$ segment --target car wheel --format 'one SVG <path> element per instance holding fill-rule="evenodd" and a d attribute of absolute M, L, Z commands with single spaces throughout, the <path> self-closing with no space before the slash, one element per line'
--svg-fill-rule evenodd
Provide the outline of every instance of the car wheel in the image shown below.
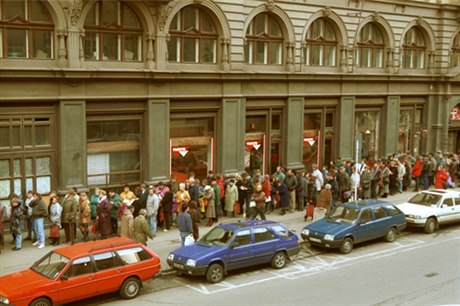
<path fill-rule="evenodd" d="M 211 283 L 217 283 L 223 280 L 224 276 L 224 272 L 223 268 L 220 264 L 214 263 L 216 264 L 213 264 L 207 269 L 206 276 L 207 281 Z"/>
<path fill-rule="evenodd" d="M 51 301 L 47 298 L 42 297 L 37 299 L 36 299 L 29 305 L 32 306 L 50 306 L 52 305 Z"/>
<path fill-rule="evenodd" d="M 396 239 L 396 232 L 395 228 L 390 228 L 386 234 L 384 238 L 387 242 L 394 242 Z"/>
<path fill-rule="evenodd" d="M 433 218 L 429 218 L 426 223 L 424 229 L 425 233 L 429 234 L 433 233 L 436 229 L 437 223 L 436 225 L 436 220 Z"/>
<path fill-rule="evenodd" d="M 350 253 L 353 248 L 353 240 L 350 238 L 345 238 L 340 247 L 340 252 L 346 254 Z"/>
<path fill-rule="evenodd" d="M 134 277 L 130 277 L 124 281 L 120 289 L 120 294 L 123 298 L 127 299 L 131 299 L 136 297 L 139 294 L 141 285 L 140 280 Z"/>
<path fill-rule="evenodd" d="M 271 266 L 276 269 L 280 269 L 284 267 L 286 264 L 286 254 L 283 252 L 277 252 L 273 257 L 271 261 Z"/>

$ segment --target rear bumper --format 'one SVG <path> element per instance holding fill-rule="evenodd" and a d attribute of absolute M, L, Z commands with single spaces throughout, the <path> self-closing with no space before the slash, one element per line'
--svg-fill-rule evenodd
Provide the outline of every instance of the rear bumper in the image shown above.
<path fill-rule="evenodd" d="M 208 266 L 205 266 L 191 267 L 179 262 L 173 261 L 172 261 L 168 259 L 167 262 L 170 267 L 174 270 L 178 271 L 185 274 L 196 276 L 202 276 L 206 273 Z"/>
<path fill-rule="evenodd" d="M 322 239 L 320 239 L 315 237 L 311 237 L 307 235 L 302 234 L 302 238 L 307 242 L 308 242 L 312 245 L 318 246 L 331 249 L 340 248 L 341 244 L 342 244 L 343 240 L 336 240 L 330 241 Z"/>

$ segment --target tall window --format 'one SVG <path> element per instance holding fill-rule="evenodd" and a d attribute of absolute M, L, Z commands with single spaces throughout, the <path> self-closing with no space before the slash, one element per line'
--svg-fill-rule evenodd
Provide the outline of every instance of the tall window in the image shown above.
<path fill-rule="evenodd" d="M 373 23 L 367 23 L 363 28 L 360 33 L 358 42 L 358 46 L 356 56 L 356 61 L 360 67 L 365 68 L 382 68 L 384 64 L 384 50 L 385 46 L 383 36 L 377 24 Z"/>
<path fill-rule="evenodd" d="M 36 0 L 2 0 L 0 8 L 0 31 L 2 35 L 0 42 L 0 57 L 11 58 L 53 59 L 53 37 L 54 25 L 48 11 L 40 1 Z"/>
<path fill-rule="evenodd" d="M 283 38 L 281 28 L 278 22 L 270 15 L 266 13 L 263 13 L 256 16 L 251 22 L 247 30 L 245 39 L 246 39 L 245 53 L 246 55 L 246 62 L 250 64 L 269 64 L 271 65 L 276 64 L 280 65 L 283 61 Z"/>
<path fill-rule="evenodd" d="M 379 147 L 379 136 L 380 134 L 379 130 L 380 126 L 380 111 L 370 111 L 357 111 L 355 115 L 355 133 L 356 141 L 358 141 L 360 150 L 359 151 L 359 156 L 356 157 L 356 160 L 367 159 L 371 159 L 375 160 L 379 155 L 378 149 Z"/>
<path fill-rule="evenodd" d="M 170 39 L 168 43 L 168 54 L 170 62 L 185 63 L 217 63 L 217 44 L 218 34 L 213 21 L 207 13 L 201 9 L 193 6 L 189 6 L 184 8 L 175 15 L 170 26 Z"/>
<path fill-rule="evenodd" d="M 128 5 L 123 2 L 112 0 L 106 0 L 102 1 L 98 1 L 90 10 L 85 20 L 84 54 L 86 60 L 121 61 L 140 61 L 142 58 L 142 38 L 143 30 L 138 18 L 134 12 Z"/>
<path fill-rule="evenodd" d="M 307 33 L 306 42 L 306 52 L 305 57 L 307 65 L 316 66 L 336 66 L 337 48 L 337 41 L 335 32 L 330 22 L 323 18 L 314 21 Z"/>
<path fill-rule="evenodd" d="M 402 68 L 409 69 L 421 69 L 425 68 L 426 46 L 424 38 L 422 32 L 416 27 L 412 27 L 405 35 L 402 47 L 403 49 L 402 64 Z"/>
<path fill-rule="evenodd" d="M 451 60 L 452 67 L 455 67 L 460 65 L 460 32 L 455 36 L 454 41 L 452 47 L 452 62 Z"/>

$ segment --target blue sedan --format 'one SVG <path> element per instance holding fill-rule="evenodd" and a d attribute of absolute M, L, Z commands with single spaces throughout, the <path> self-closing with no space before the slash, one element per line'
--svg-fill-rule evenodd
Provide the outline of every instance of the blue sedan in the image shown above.
<path fill-rule="evenodd" d="M 395 240 L 398 233 L 406 227 L 405 215 L 393 204 L 385 201 L 377 200 L 362 200 L 364 201 L 344 203 L 338 206 L 325 218 L 312 223 L 303 228 L 301 235 L 304 240 L 310 242 L 310 244 L 328 248 L 337 248 L 343 253 L 348 254 L 353 248 L 354 244 L 378 238 L 384 237 L 387 241 L 391 242 Z"/>
<path fill-rule="evenodd" d="M 263 264 L 271 263 L 272 267 L 278 269 L 283 268 L 290 257 L 299 253 L 299 238 L 292 230 L 280 223 L 272 221 L 242 221 L 233 223 L 221 224 L 215 227 L 193 245 L 179 248 L 170 253 L 167 260 L 168 264 L 180 274 L 185 273 L 191 275 L 205 276 L 210 283 L 219 283 L 228 271 Z"/>

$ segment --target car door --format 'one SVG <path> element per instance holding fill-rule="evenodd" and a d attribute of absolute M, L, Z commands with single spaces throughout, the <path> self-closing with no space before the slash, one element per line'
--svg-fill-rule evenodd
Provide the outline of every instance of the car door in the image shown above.
<path fill-rule="evenodd" d="M 366 209 L 362 209 L 360 215 L 358 219 L 358 223 L 356 227 L 355 234 L 355 241 L 358 242 L 366 241 L 375 238 L 375 234 L 373 230 L 373 213 L 371 208 L 364 208 Z"/>
<path fill-rule="evenodd" d="M 105 252 L 93 255 L 93 258 L 96 270 L 96 283 L 98 294 L 101 294 L 117 290 L 120 287 L 126 276 L 126 269 L 123 264 L 120 258 L 112 251 L 107 251 L 109 252 Z"/>
<path fill-rule="evenodd" d="M 454 221 L 455 221 L 455 211 L 454 200 L 450 195 L 446 195 L 443 199 L 438 208 L 438 218 L 441 224 L 442 223 L 448 223 Z"/>
<path fill-rule="evenodd" d="M 273 255 L 276 251 L 279 245 L 278 240 L 274 233 L 265 227 L 257 227 L 253 229 L 254 243 L 253 245 L 254 263 L 259 264 L 270 262 Z"/>
<path fill-rule="evenodd" d="M 379 206 L 377 206 L 372 209 L 373 210 L 374 220 L 371 226 L 372 228 L 373 234 L 374 232 L 373 238 L 377 238 L 385 236 L 388 230 L 393 224 L 392 218 L 384 208 L 385 207 Z"/>
<path fill-rule="evenodd" d="M 76 300 L 87 298 L 91 296 L 97 295 L 97 288 L 94 267 L 89 255 L 81 258 L 74 259 L 60 278 L 59 283 L 59 289 L 58 293 L 59 299 L 59 303 L 64 303 Z"/>
<path fill-rule="evenodd" d="M 253 265 L 254 263 L 253 244 L 252 237 L 250 229 L 243 229 L 236 232 L 235 236 L 229 247 L 228 252 L 225 257 L 227 264 L 227 269 L 230 270 L 236 269 Z"/>
<path fill-rule="evenodd" d="M 453 201 L 454 199 L 454 210 L 453 221 L 458 222 L 460 221 L 460 195 L 458 196 L 454 196 Z"/>

